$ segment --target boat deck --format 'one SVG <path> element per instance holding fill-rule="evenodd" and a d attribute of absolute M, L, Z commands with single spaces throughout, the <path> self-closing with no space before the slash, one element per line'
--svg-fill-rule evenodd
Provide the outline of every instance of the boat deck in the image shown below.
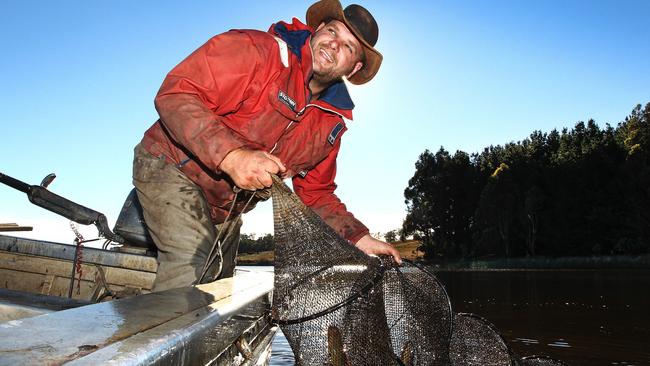
<path fill-rule="evenodd" d="M 0 236 L 0 269 L 5 290 L 0 290 L 0 314 L 5 313 L 5 318 L 0 318 L 0 365 L 48 364 L 89 365 L 116 363 L 123 365 L 245 365 L 265 364 L 270 354 L 270 343 L 277 329 L 269 321 L 268 313 L 273 287 L 273 272 L 238 271 L 235 277 L 192 287 L 181 288 L 95 303 L 89 298 L 67 299 L 67 286 L 52 286 L 32 280 L 19 284 L 19 278 L 39 276 L 44 280 L 49 276 L 60 277 L 63 284 L 68 285 L 71 266 L 71 246 L 10 237 Z M 148 263 L 154 258 L 121 253 L 114 255 L 92 251 L 88 247 L 83 259 L 90 269 L 95 266 L 95 276 L 100 276 L 98 266 L 104 267 L 107 286 L 125 286 L 110 275 L 118 270 L 149 273 L 136 265 L 129 268 L 123 264 Z M 92 273 L 88 273 L 86 291 L 79 291 L 86 296 L 94 294 L 91 288 L 98 288 Z M 65 297 L 53 296 L 51 289 L 62 287 L 54 292 Z M 12 277 L 3 277 L 10 272 Z M 26 288 L 37 291 L 28 292 Z"/>

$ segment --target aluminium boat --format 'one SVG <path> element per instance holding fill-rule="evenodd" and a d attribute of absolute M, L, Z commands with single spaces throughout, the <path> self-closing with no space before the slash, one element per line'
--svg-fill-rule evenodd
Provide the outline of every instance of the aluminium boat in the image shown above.
<path fill-rule="evenodd" d="M 125 224 L 125 215 L 137 208 L 137 202 L 127 200 L 114 229 L 109 231 L 103 215 L 52 193 L 45 184 L 31 186 L 0 173 L 0 181 L 26 193 L 33 203 L 83 224 L 96 224 L 101 236 L 119 244 L 110 250 L 53 242 L 0 234 L 0 365 L 92 365 L 109 364 L 132 365 L 263 365 L 269 363 L 271 342 L 278 328 L 270 322 L 269 311 L 273 288 L 273 272 L 238 269 L 234 277 L 199 285 L 151 293 L 157 267 L 155 254 L 146 238 L 137 245 L 131 245 L 146 234 L 141 222 L 135 231 Z"/>

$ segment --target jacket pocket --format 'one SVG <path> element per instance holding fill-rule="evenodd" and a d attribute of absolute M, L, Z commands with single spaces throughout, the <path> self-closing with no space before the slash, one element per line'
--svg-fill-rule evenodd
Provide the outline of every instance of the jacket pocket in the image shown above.
<path fill-rule="evenodd" d="M 156 157 L 146 151 L 139 143 L 134 150 L 133 175 L 133 179 L 146 182 L 149 181 L 154 181 L 163 176 L 162 171 L 170 167 L 164 156 Z"/>

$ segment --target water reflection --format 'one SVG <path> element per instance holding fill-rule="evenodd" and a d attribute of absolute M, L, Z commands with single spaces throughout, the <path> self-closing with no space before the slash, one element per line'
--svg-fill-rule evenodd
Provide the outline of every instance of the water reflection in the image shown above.
<path fill-rule="evenodd" d="M 571 365 L 650 365 L 650 315 L 650 292 L 646 290 L 650 279 L 650 270 L 538 270 L 532 271 L 441 271 L 436 273 L 447 288 L 455 311 L 472 312 L 487 318 L 499 329 L 515 353 L 522 355 L 544 354 L 563 360 Z"/>
<path fill-rule="evenodd" d="M 440 271 L 436 273 L 448 290 L 454 312 L 472 312 L 486 318 L 496 326 L 517 355 L 543 354 L 560 359 L 573 366 L 588 365 L 650 365 L 650 292 L 647 287 L 650 282 L 650 270 L 538 270 L 531 271 Z M 273 342 L 273 353 L 270 364 L 274 366 L 293 365 L 293 356 L 285 338 L 279 333 Z"/>
<path fill-rule="evenodd" d="M 272 344 L 272 353 L 271 358 L 269 364 L 271 366 L 285 366 L 294 365 L 294 357 L 291 349 L 289 345 L 287 340 L 281 330 L 278 330 Z"/>

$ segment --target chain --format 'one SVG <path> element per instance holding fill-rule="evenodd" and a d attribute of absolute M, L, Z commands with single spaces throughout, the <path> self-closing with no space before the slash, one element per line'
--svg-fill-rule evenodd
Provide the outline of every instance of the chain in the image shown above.
<path fill-rule="evenodd" d="M 81 233 L 79 232 L 77 227 L 74 222 L 70 222 L 70 226 L 76 238 L 74 240 L 76 247 L 75 257 L 76 259 L 74 264 L 76 272 L 78 276 L 77 285 L 77 295 L 80 295 L 80 286 L 83 273 L 81 264 L 83 257 L 83 246 L 82 244 L 85 240 Z"/>

